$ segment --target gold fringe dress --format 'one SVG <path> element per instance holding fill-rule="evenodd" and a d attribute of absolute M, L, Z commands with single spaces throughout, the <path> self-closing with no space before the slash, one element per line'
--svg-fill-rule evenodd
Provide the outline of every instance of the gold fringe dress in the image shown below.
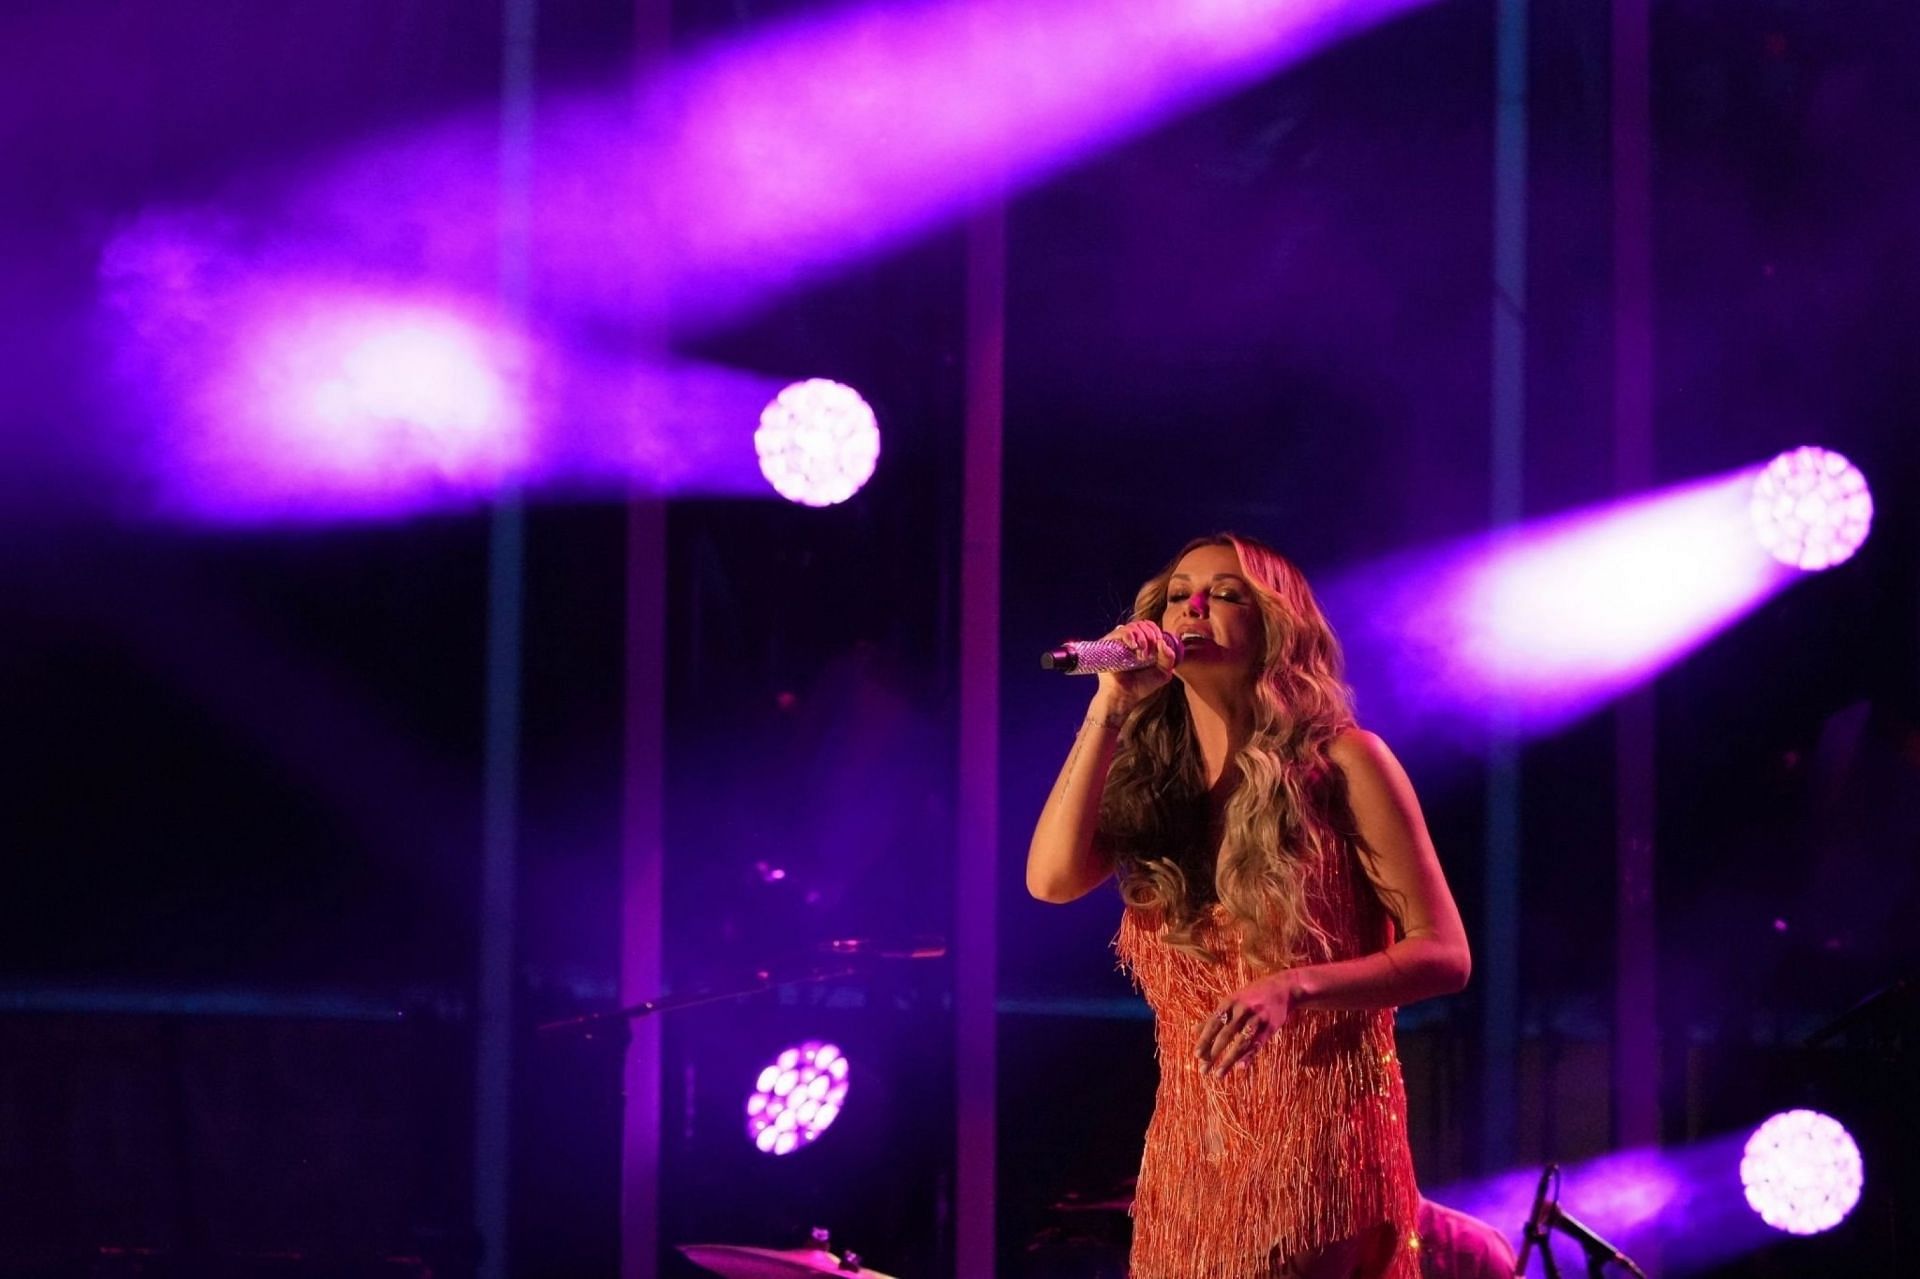
<path fill-rule="evenodd" d="M 1418 1279 L 1417 1192 L 1406 1131 L 1406 1101 L 1390 1011 L 1299 1011 L 1223 1079 L 1208 1078 L 1195 1054 L 1200 1033 L 1222 1003 L 1256 976 L 1217 904 L 1195 931 L 1217 960 L 1171 948 L 1156 917 L 1131 907 L 1123 915 L 1115 949 L 1154 1012 L 1160 1079 L 1137 1184 L 1130 1274 L 1136 1279 L 1278 1279 L 1288 1260 L 1390 1222 L 1398 1245 L 1385 1274 L 1392 1279 Z M 1392 925 L 1350 848 L 1307 877 L 1308 908 L 1330 939 L 1333 960 L 1382 950 L 1392 939 Z"/>

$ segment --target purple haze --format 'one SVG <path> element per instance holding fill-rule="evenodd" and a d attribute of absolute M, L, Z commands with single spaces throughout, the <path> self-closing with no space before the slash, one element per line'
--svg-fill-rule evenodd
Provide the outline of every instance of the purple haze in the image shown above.
<path fill-rule="evenodd" d="M 102 264 L 107 331 L 127 405 L 125 467 L 141 476 L 156 507 L 172 515 L 215 522 L 305 522 L 392 517 L 482 502 L 506 488 L 584 495 L 640 493 L 765 495 L 753 449 L 753 424 L 778 381 L 722 368 L 604 354 L 584 345 L 542 339 L 467 295 L 400 289 L 376 279 L 304 270 L 289 262 L 258 270 L 219 252 L 173 219 L 149 219 Z"/>
<path fill-rule="evenodd" d="M 1419 2 L 1387 0 L 932 0 L 843 10 L 689 53 L 648 79 L 551 96 L 536 111 L 527 191 L 530 307 L 547 335 L 582 322 L 649 334 L 669 310 L 681 331 L 711 326 L 848 261 L 871 255 L 1196 103 L 1230 91 Z M 601 465 L 621 452 L 609 439 L 569 440 L 639 418 L 637 486 L 673 492 L 687 472 L 719 492 L 743 481 L 734 453 L 772 390 L 735 415 L 730 374 L 715 370 L 722 417 L 657 428 L 654 407 L 620 413 L 608 356 L 577 377 L 572 342 L 525 333 L 496 315 L 505 234 L 500 127 L 492 111 L 381 138 L 202 210 L 151 210 L 121 230 L 103 255 L 103 285 L 140 454 L 171 508 L 226 519 L 367 517 L 471 501 L 510 485 L 550 484 L 584 453 Z"/>
<path fill-rule="evenodd" d="M 676 325 L 715 321 L 830 268 L 877 252 L 1214 96 L 1220 96 L 1420 2 L 1409 0 L 940 0 L 850 8 L 687 53 L 651 77 L 543 98 L 533 124 L 531 259 L 539 306 L 631 323 L 672 300 Z M 491 113 L 436 123 L 365 145 L 286 183 L 262 206 L 219 210 L 214 249 L 267 269 L 319 255 L 435 286 L 494 292 L 500 268 L 501 176 L 499 126 Z"/>

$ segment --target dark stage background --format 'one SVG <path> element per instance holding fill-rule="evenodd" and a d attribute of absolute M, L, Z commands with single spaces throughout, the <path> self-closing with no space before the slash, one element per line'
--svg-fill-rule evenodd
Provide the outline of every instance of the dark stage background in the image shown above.
<path fill-rule="evenodd" d="M 14 4 L 0 17 L 4 312 L 0 361 L 0 1274 L 471 1273 L 476 1263 L 473 1114 L 489 526 L 482 508 L 347 526 L 206 529 L 151 519 L 113 459 L 120 428 L 90 315 L 102 243 L 150 202 L 205 200 L 244 175 L 297 168 L 371 133 L 490 101 L 500 85 L 500 14 L 447 0 L 70 2 Z M 834 937 L 952 933 L 959 670 L 987 646 L 1001 652 L 999 1225 L 1002 1274 L 1112 1274 L 1125 1218 L 1052 1206 L 1125 1194 L 1155 1081 L 1150 1022 L 1112 963 L 1113 892 L 1060 909 L 1028 900 L 1018 870 L 1028 831 L 1091 690 L 1034 669 L 1036 651 L 1104 628 L 1182 540 L 1221 527 L 1265 537 L 1322 581 L 1395 552 L 1484 531 L 1488 512 L 1495 5 L 1442 2 L 1068 169 L 1010 202 L 1002 633 L 959 634 L 965 238 L 949 226 L 681 345 L 682 354 L 779 378 L 828 375 L 862 389 L 885 432 L 879 472 L 849 503 L 818 512 L 771 500 L 675 500 L 666 525 L 666 956 L 673 990 L 723 984 Z M 1800 583 L 1666 671 L 1655 685 L 1661 1122 L 1676 1147 L 1818 1098 L 1855 1124 L 1869 1158 L 1868 1199 L 1831 1238 L 1782 1242 L 1719 1266 L 1720 1275 L 1893 1274 L 1900 1195 L 1911 1203 L 1910 1003 L 1815 1051 L 1806 1036 L 1912 969 L 1920 844 L 1920 250 L 1919 14 L 1895 3 L 1673 2 L 1653 6 L 1656 484 L 1680 483 L 1814 441 L 1850 455 L 1875 485 L 1875 535 L 1851 563 Z M 528 510 L 510 1272 L 530 1276 L 617 1273 L 620 1041 L 535 1037 L 535 1022 L 612 1005 L 617 987 L 626 509 L 616 501 L 535 501 Z M 816 1224 L 902 1277 L 953 1272 L 953 973 L 939 960 L 677 1014 L 667 1022 L 663 1239 L 793 1246 Z M 1521 752 L 1521 1038 L 1512 1150 L 1486 1150 L 1475 1110 L 1484 1057 L 1482 990 L 1406 1011 L 1400 1024 L 1421 1182 L 1434 1188 L 1611 1151 L 1615 737 L 1603 710 Z M 1608 27 L 1604 5 L 1532 4 L 1525 513 L 1528 519 L 1612 499 Z M 738 1108 L 761 1063 L 800 1037 L 832 1037 L 855 1061 L 848 1111 L 815 1148 L 769 1161 L 746 1144 Z M 1471 934 L 1485 925 L 1486 766 L 1468 751 L 1405 751 Z M 552 87 L 611 73 L 637 38 L 629 0 L 548 0 L 538 6 L 537 79 Z M 674 42 L 700 48 L 825 5 L 679 0 Z"/>

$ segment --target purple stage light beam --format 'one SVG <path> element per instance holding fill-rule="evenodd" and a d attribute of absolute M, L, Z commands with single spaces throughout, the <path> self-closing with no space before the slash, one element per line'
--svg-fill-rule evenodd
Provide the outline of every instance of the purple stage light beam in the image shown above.
<path fill-rule="evenodd" d="M 1494 720 L 1508 719 L 1529 734 L 1547 733 L 1593 710 L 1696 648 L 1800 576 L 1762 549 L 1753 533 L 1748 508 L 1758 467 L 1526 526 L 1508 534 L 1402 557 L 1336 582 L 1327 594 L 1347 642 L 1356 685 L 1369 699 L 1369 712 L 1399 733 L 1450 735 L 1469 741 Z"/>
<path fill-rule="evenodd" d="M 191 225 L 155 218 L 106 265 L 107 337 L 117 351 L 127 440 L 117 463 L 136 473 L 162 514 L 212 523 L 311 523 L 398 517 L 483 503 L 504 486 L 552 496 L 751 496 L 765 493 L 754 450 L 753 421 L 780 384 L 765 375 L 546 340 L 461 295 L 437 295 L 291 268 L 257 271 L 212 251 Z"/>
<path fill-rule="evenodd" d="M 165 507 L 193 518 L 239 522 L 352 518 L 472 501 L 527 471 L 534 443 L 526 396 L 524 346 L 475 309 L 450 300 L 395 300 L 350 287 L 304 283 L 275 289 L 243 288 L 222 294 L 217 324 L 200 313 L 174 316 L 138 351 L 141 409 L 150 431 L 142 449 Z"/>
<path fill-rule="evenodd" d="M 919 0 L 839 9 L 691 53 L 645 80 L 557 94 L 539 103 L 532 146 L 529 311 L 542 330 L 652 331 L 669 310 L 680 333 L 713 327 L 841 266 L 884 250 L 1206 100 L 1229 93 L 1426 0 Z M 548 403 L 570 379 L 574 342 L 537 344 L 484 318 L 498 292 L 499 124 L 492 111 L 438 121 L 353 148 L 313 173 L 243 183 L 228 198 L 198 209 L 150 209 L 118 232 L 103 255 L 102 280 L 133 416 L 148 428 L 140 441 L 177 507 L 218 519 L 331 519 L 403 514 L 483 499 L 509 479 L 538 486 L 574 448 L 556 439 L 581 419 Z M 639 490 L 676 492 L 661 476 L 687 471 L 737 482 L 736 453 L 700 449 L 682 466 L 673 441 L 655 433 L 630 451 L 651 473 Z M 394 329 L 363 304 L 385 294 L 405 312 L 420 295 L 435 300 Z M 746 416 L 710 419 L 688 442 L 701 445 Z M 596 439 L 586 451 L 600 460 L 620 452 Z"/>
<path fill-rule="evenodd" d="M 788 25 L 681 63 L 646 96 L 652 118 L 672 122 L 671 132 L 645 137 L 635 157 L 647 208 L 671 237 L 672 253 L 647 265 L 692 276 L 707 304 L 748 303 L 766 289 L 871 254 L 1205 101 L 1226 94 L 1418 4 L 1418 0 L 937 0 L 930 3 L 874 4 Z"/>
<path fill-rule="evenodd" d="M 687 54 L 638 84 L 601 85 L 542 99 L 534 123 L 530 259 L 535 313 L 646 325 L 665 306 L 682 332 L 713 326 L 845 264 L 872 256 L 1203 102 L 1230 93 L 1425 0 L 921 0 L 837 8 Z M 498 125 L 493 113 L 452 118 L 372 141 L 261 196 L 263 183 L 194 216 L 203 242 L 187 251 L 232 260 L 251 272 L 316 261 L 394 280 L 492 297 L 498 269 Z M 142 260 L 138 221 L 111 252 L 125 263 Z M 174 259 L 165 251 L 144 265 L 164 273 Z"/>

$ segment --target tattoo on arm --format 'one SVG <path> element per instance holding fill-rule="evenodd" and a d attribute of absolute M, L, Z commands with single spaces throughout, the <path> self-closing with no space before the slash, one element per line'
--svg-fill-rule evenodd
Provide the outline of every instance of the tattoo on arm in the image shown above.
<path fill-rule="evenodd" d="M 1087 736 L 1086 731 L 1087 724 L 1083 722 L 1075 737 L 1071 750 L 1055 784 L 1052 795 L 1057 796 L 1064 791 L 1073 776 L 1078 757 L 1082 750 Z"/>

